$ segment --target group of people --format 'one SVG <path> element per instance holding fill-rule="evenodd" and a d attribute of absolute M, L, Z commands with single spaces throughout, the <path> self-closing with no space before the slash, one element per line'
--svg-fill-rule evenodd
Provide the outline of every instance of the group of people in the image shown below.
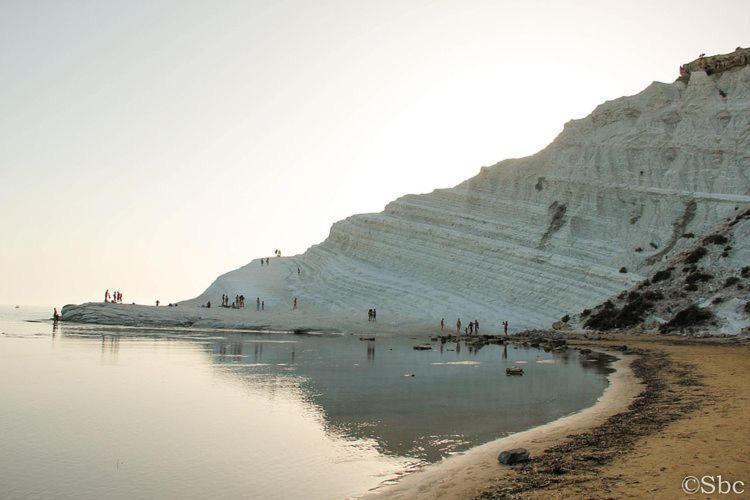
<path fill-rule="evenodd" d="M 110 294 L 110 292 L 108 288 L 105 292 L 104 297 L 104 302 L 107 303 L 122 303 L 123 296 L 121 292 L 117 291 L 115 291 Z"/>
<path fill-rule="evenodd" d="M 464 335 L 479 335 L 479 322 L 475 319 L 474 321 L 470 321 L 467 326 L 464 327 Z M 456 334 L 459 335 L 461 334 L 461 329 L 462 323 L 459 317 L 456 323 Z M 441 331 L 445 330 L 444 329 L 444 317 L 441 321 Z"/>
<path fill-rule="evenodd" d="M 374 308 L 372 308 L 368 310 L 368 321 L 376 321 L 376 309 Z"/>
<path fill-rule="evenodd" d="M 468 336 L 475 335 L 479 335 L 479 323 L 476 319 L 469 322 L 467 326 L 464 327 L 463 333 Z M 461 331 L 462 323 L 460 318 L 458 318 L 456 324 L 456 335 L 459 336 L 461 335 Z M 508 321 L 503 321 L 502 324 L 504 330 L 504 334 L 507 335 L 508 333 Z M 440 322 L 440 329 L 443 333 L 445 329 L 445 320 L 443 317 Z"/>
<path fill-rule="evenodd" d="M 233 302 L 229 304 L 230 297 L 226 294 L 222 294 L 222 300 L 221 307 L 224 307 L 236 309 L 245 307 L 245 299 L 244 295 L 236 295 Z M 207 305 L 207 307 L 210 307 L 210 301 Z"/>
<path fill-rule="evenodd" d="M 270 265 L 270 258 L 268 257 L 264 257 L 266 258 L 261 258 L 260 261 L 261 266 L 266 265 Z M 279 249 L 275 249 L 277 250 L 274 250 L 274 255 L 277 257 L 281 257 L 281 252 Z M 298 275 L 300 272 L 299 267 L 298 269 Z"/>

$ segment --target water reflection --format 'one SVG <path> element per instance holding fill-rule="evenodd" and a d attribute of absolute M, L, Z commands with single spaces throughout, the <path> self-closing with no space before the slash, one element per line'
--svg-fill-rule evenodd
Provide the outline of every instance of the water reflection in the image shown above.
<path fill-rule="evenodd" d="M 411 346 L 424 340 L 389 337 L 361 341 L 353 336 L 318 336 L 275 334 L 191 332 L 189 340 L 203 347 L 211 364 L 223 369 L 221 377 L 230 377 L 273 398 L 281 391 L 293 391 L 306 404 L 314 405 L 328 431 L 352 440 L 372 440 L 381 453 L 432 461 L 483 442 L 548 421 L 592 404 L 604 388 L 610 370 L 602 360 L 570 350 L 546 352 L 535 347 L 498 344 L 433 343 L 433 351 L 414 351 Z M 95 335 L 101 340 L 101 362 L 117 363 L 121 339 L 153 339 L 157 344 L 185 340 L 186 336 L 177 331 L 53 325 L 51 334 L 81 338 Z M 524 366 L 525 376 L 517 378 L 505 377 L 505 367 L 518 364 Z M 375 357 L 376 349 L 382 349 L 384 355 Z"/>
<path fill-rule="evenodd" d="M 329 498 L 358 494 L 416 461 L 431 461 L 503 435 L 557 418 L 592 404 L 604 388 L 608 370 L 593 354 L 581 355 L 576 351 L 548 352 L 534 348 L 499 345 L 476 346 L 460 342 L 434 343 L 431 351 L 416 351 L 411 347 L 430 340 L 423 338 L 379 337 L 373 341 L 351 336 L 319 336 L 182 330 L 136 329 L 48 323 L 3 325 L 0 316 L 0 399 L 3 403 L 0 424 L 8 438 L 0 441 L 0 490 L 12 497 L 66 496 L 79 498 L 132 497 L 134 483 L 143 497 L 213 496 L 220 490 L 229 497 L 256 496 L 268 497 Z M 524 377 L 506 377 L 505 367 L 523 365 Z"/>
<path fill-rule="evenodd" d="M 213 363 L 237 366 L 230 374 L 237 377 L 250 373 L 260 377 L 244 377 L 245 383 L 254 384 L 273 376 L 295 376 L 307 397 L 320 410 L 328 431 L 349 439 L 374 441 L 381 453 L 432 461 L 483 442 L 548 421 L 592 404 L 604 388 L 609 370 L 603 362 L 588 362 L 575 351 L 549 352 L 527 347 L 509 352 L 508 345 L 435 344 L 433 351 L 417 351 L 411 348 L 418 340 L 389 337 L 361 341 L 354 337 L 270 336 L 247 334 L 241 340 L 213 340 L 211 353 L 231 352 L 233 356 L 213 356 Z M 511 378 L 505 376 L 505 368 L 514 364 L 524 364 L 525 377 Z M 241 341 L 252 342 L 252 356 L 235 356 L 243 350 L 234 346 Z M 376 348 L 386 354 L 375 357 Z M 272 340 L 286 340 L 282 344 Z"/>

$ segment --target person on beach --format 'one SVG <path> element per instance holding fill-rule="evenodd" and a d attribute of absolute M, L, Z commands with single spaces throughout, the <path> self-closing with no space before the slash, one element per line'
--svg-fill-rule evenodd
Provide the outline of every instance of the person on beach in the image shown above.
<path fill-rule="evenodd" d="M 53 308 L 53 318 L 54 322 L 57 322 L 59 320 L 59 316 L 58 312 L 56 308 Z"/>
<path fill-rule="evenodd" d="M 298 275 L 302 274 L 301 273 L 301 270 L 299 266 L 297 268 Z"/>
<path fill-rule="evenodd" d="M 259 297 L 257 297 L 256 300 L 256 311 L 259 311 L 260 309 L 260 304 L 261 302 Z"/>
<path fill-rule="evenodd" d="M 459 317 L 456 324 L 456 333 L 459 337 L 460 336 L 461 328 L 461 321 Z"/>
<path fill-rule="evenodd" d="M 479 324 L 478 320 L 475 319 L 474 322 L 474 329 L 475 335 L 479 335 Z"/>
<path fill-rule="evenodd" d="M 160 302 L 157 298 L 156 303 L 156 307 L 159 307 Z"/>
<path fill-rule="evenodd" d="M 508 334 L 508 321 L 503 321 L 504 334 L 507 336 Z"/>
<path fill-rule="evenodd" d="M 368 322 L 371 322 L 372 320 L 372 308 L 368 309 Z"/>
<path fill-rule="evenodd" d="M 261 311 L 264 311 L 264 301 L 261 301 Z"/>
<path fill-rule="evenodd" d="M 374 307 L 373 310 L 371 311 L 373 311 L 372 315 L 373 321 L 376 321 L 376 310 Z"/>
<path fill-rule="evenodd" d="M 209 301 L 207 301 L 206 307 L 209 308 L 211 308 L 211 302 Z"/>
<path fill-rule="evenodd" d="M 104 302 L 107 303 L 109 302 L 110 297 L 110 293 L 108 289 L 105 292 L 105 298 Z"/>
<path fill-rule="evenodd" d="M 297 308 L 297 299 L 298 298 L 294 297 L 293 302 L 293 310 L 296 310 Z"/>
<path fill-rule="evenodd" d="M 473 329 L 474 326 L 472 321 L 470 321 L 468 327 L 468 334 L 469 336 L 473 335 L 474 332 Z"/>
<path fill-rule="evenodd" d="M 444 330 L 444 318 L 441 318 L 440 326 L 441 334 Z"/>

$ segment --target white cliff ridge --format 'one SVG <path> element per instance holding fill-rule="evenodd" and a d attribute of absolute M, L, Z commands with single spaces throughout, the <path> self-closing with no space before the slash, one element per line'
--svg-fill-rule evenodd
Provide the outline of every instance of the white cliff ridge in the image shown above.
<path fill-rule="evenodd" d="M 231 325 L 278 327 L 338 327 L 364 318 L 368 308 L 376 307 L 379 321 L 391 325 L 437 325 L 442 317 L 453 331 L 457 320 L 479 320 L 487 332 L 496 330 L 504 319 L 515 329 L 547 326 L 560 317 L 594 305 L 645 278 L 661 264 L 691 245 L 684 233 L 704 234 L 750 200 L 750 66 L 744 66 L 713 74 L 695 70 L 687 82 L 653 83 L 639 94 L 607 101 L 585 118 L 568 122 L 559 136 L 546 148 L 530 157 L 502 161 L 457 186 L 423 195 L 408 195 L 389 203 L 382 213 L 356 215 L 334 224 L 327 239 L 298 256 L 272 259 L 268 267 L 256 261 L 221 276 L 199 297 L 182 303 L 173 312 L 159 312 L 160 317 L 192 315 L 189 324 L 218 321 L 221 312 L 196 307 L 208 301 L 218 306 L 222 294 L 246 296 L 247 309 L 231 313 Z M 114 316 L 102 313 L 102 306 L 65 306 L 63 319 L 128 323 L 126 305 Z M 144 312 L 137 313 L 141 322 L 170 323 Z M 264 299 L 267 311 L 255 312 L 255 297 Z M 301 310 L 291 311 L 292 297 L 298 297 Z"/>

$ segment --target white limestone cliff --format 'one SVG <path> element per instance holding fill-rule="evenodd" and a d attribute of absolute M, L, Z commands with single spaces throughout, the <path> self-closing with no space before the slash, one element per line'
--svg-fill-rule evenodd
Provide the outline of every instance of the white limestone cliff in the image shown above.
<path fill-rule="evenodd" d="M 289 261 L 291 270 L 270 288 L 255 290 L 255 277 L 270 270 L 255 263 L 219 278 L 198 300 L 208 300 L 224 293 L 269 296 L 287 304 L 292 296 L 333 314 L 378 308 L 382 317 L 421 320 L 434 323 L 443 317 L 448 319 L 480 317 L 492 323 L 507 319 L 516 327 L 545 326 L 561 316 L 594 304 L 646 276 L 659 262 L 687 246 L 681 235 L 687 232 L 702 234 L 741 204 L 750 201 L 750 66 L 713 77 L 696 71 L 688 83 L 653 83 L 639 94 L 606 102 L 584 119 L 569 122 L 553 143 L 532 157 L 502 161 L 452 189 L 437 190 L 427 195 L 408 195 L 389 204 L 383 213 L 352 216 L 334 225 L 327 240 Z"/>
<path fill-rule="evenodd" d="M 256 261 L 219 277 L 201 296 L 180 304 L 187 308 L 210 300 L 216 305 L 222 293 L 248 297 L 247 325 L 257 324 L 254 297 L 263 297 L 267 306 L 265 324 L 281 327 L 304 324 L 301 314 L 290 316 L 291 297 L 297 297 L 317 324 L 333 326 L 365 316 L 367 308 L 377 307 L 378 320 L 394 325 L 436 325 L 442 317 L 452 327 L 458 317 L 465 321 L 476 318 L 494 332 L 504 319 L 515 329 L 547 326 L 562 316 L 594 305 L 645 278 L 662 263 L 688 247 L 683 233 L 703 234 L 750 200 L 750 67 L 745 66 L 709 76 L 699 70 L 691 74 L 689 82 L 653 83 L 638 94 L 605 102 L 584 119 L 569 121 L 553 143 L 533 156 L 502 161 L 457 186 L 422 195 L 407 195 L 388 204 L 382 213 L 356 215 L 334 224 L 327 239 L 298 256 L 272 259 L 270 267 Z"/>

